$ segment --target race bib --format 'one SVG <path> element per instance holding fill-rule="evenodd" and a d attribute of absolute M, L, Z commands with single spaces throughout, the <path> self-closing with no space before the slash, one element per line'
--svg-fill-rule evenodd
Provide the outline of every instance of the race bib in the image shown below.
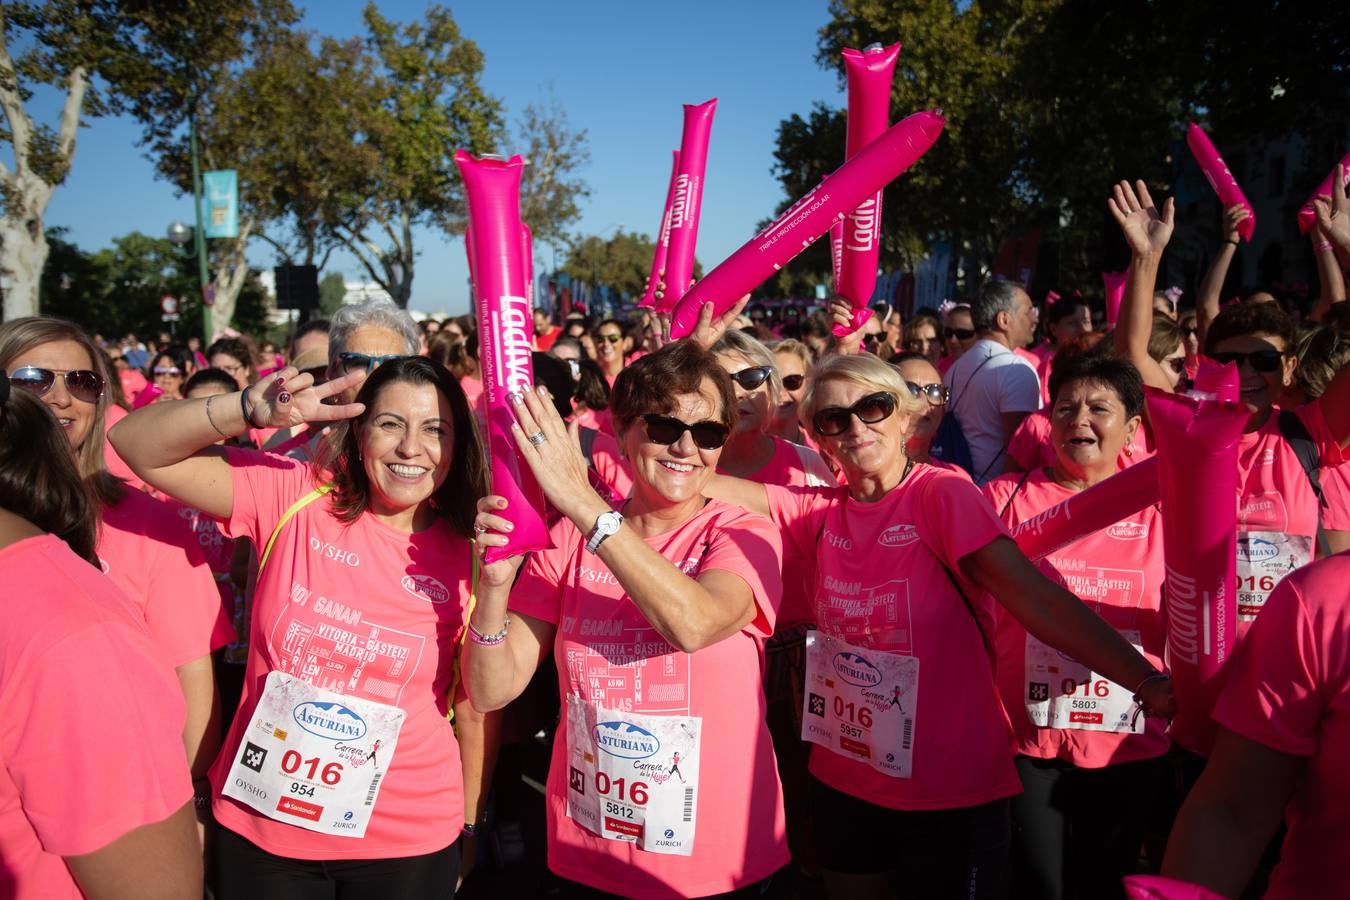
<path fill-rule="evenodd" d="M 1028 633 L 1025 654 L 1025 708 L 1032 724 L 1042 727 L 1123 733 L 1142 733 L 1145 729 L 1144 716 L 1136 713 L 1138 708 L 1129 689 L 1091 671 L 1086 667 Z M 1140 633 L 1134 630 L 1121 630 L 1121 634 L 1142 654 Z"/>
<path fill-rule="evenodd" d="M 631 842 L 644 851 L 689 856 L 694 845 L 700 757 L 701 717 L 669 715 L 654 716 L 608 710 L 570 693 L 567 697 L 568 778 L 567 815 L 581 826 L 605 839 Z"/>
<path fill-rule="evenodd" d="M 1311 536 L 1276 532 L 1239 531 L 1237 541 L 1236 574 L 1237 608 L 1239 620 L 1249 622 L 1254 621 L 1274 588 L 1287 575 L 1311 561 L 1313 554 Z"/>
<path fill-rule="evenodd" d="M 392 760 L 405 714 L 401 708 L 326 691 L 279 671 L 269 672 L 264 690 L 238 748 L 238 754 L 226 778 L 222 792 L 270 818 L 321 833 L 354 838 L 363 837 L 375 805 L 382 780 Z"/>
<path fill-rule="evenodd" d="M 919 661 L 917 657 L 860 648 L 834 637 L 811 630 L 806 639 L 807 663 L 802 738 L 843 756 L 867 763 L 874 770 L 896 778 L 911 778 L 913 747 L 918 694 Z"/>

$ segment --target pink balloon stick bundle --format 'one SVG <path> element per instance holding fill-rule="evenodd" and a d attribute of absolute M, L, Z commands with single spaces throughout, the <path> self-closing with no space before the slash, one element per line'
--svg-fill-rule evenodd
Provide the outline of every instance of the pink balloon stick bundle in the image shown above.
<path fill-rule="evenodd" d="M 655 308 L 662 312 L 670 311 L 689 289 L 692 278 L 709 139 L 717 101 L 714 97 L 702 104 L 684 106 L 684 127 L 674 188 L 672 193 L 664 295 Z"/>

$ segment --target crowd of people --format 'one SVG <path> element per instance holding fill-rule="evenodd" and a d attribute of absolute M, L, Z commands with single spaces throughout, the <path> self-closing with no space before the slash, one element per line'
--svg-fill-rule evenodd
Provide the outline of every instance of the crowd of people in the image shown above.
<path fill-rule="evenodd" d="M 853 333 L 848 305 L 738 304 L 673 342 L 663 317 L 640 309 L 625 319 L 535 313 L 534 389 L 509 395 L 518 458 L 545 500 L 549 547 L 502 556 L 517 512 L 490 485 L 480 336 L 471 317 L 416 322 L 389 301 L 368 301 L 298 327 L 284 348 L 232 334 L 209 344 L 104 339 L 69 321 L 38 317 L 0 323 L 0 579 L 12 600 L 0 640 L 0 695 L 20 726 L 0 737 L 0 895 L 21 897 L 316 898 L 449 897 L 488 853 L 484 836 L 509 824 L 520 739 L 542 731 L 552 739 L 544 806 L 551 897 L 1124 897 L 1126 876 L 1154 873 L 1226 896 L 1329 897 L 1345 879 L 1350 782 L 1341 763 L 1350 737 L 1350 415 L 1350 202 L 1342 187 L 1320 204 L 1313 239 L 1322 290 L 1309 309 L 1262 291 L 1220 302 L 1243 213 L 1235 208 L 1198 297 L 1182 307 L 1156 283 L 1173 220 L 1141 184 L 1119 183 L 1108 202 L 1132 254 L 1124 298 L 1109 328 L 1098 300 L 1069 291 L 1038 304 L 1021 284 L 992 277 L 966 297 L 904 316 L 883 306 Z M 1165 516 L 1157 503 L 1033 561 L 1010 536 L 1014 528 L 1156 454 L 1146 395 L 1188 391 L 1205 359 L 1235 366 L 1247 421 L 1237 452 L 1237 643 L 1216 708 L 1213 747 L 1178 746 L 1167 727 L 1181 703 L 1168 676 Z"/>

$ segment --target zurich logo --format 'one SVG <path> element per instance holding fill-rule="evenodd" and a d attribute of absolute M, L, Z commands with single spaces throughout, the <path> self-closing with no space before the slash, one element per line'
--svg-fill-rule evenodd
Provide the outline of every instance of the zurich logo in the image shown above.
<path fill-rule="evenodd" d="M 1279 548 L 1272 542 L 1261 538 L 1248 537 L 1237 539 L 1237 558 L 1253 562 L 1265 561 L 1279 556 Z"/>
<path fill-rule="evenodd" d="M 593 730 L 596 746 L 601 750 L 612 756 L 628 759 L 644 759 L 657 753 L 661 745 L 657 737 L 641 727 L 631 723 L 620 721 L 596 723 Z"/>
<path fill-rule="evenodd" d="M 671 828 L 667 828 L 664 832 L 664 837 L 667 839 L 673 839 L 675 835 L 675 831 Z"/>
<path fill-rule="evenodd" d="M 839 676 L 849 683 L 860 686 L 874 686 L 882 682 L 882 676 L 879 670 L 861 655 L 849 652 L 840 652 L 835 655 L 833 662 L 834 669 Z"/>
<path fill-rule="evenodd" d="M 365 736 L 367 729 L 366 721 L 357 713 L 337 702 L 327 702 L 309 701 L 297 705 L 293 711 L 293 718 L 305 731 L 320 737 L 331 740 L 355 740 Z"/>

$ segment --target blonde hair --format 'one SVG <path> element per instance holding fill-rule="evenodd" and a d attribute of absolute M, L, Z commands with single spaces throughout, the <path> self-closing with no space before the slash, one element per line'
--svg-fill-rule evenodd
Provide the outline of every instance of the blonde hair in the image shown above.
<path fill-rule="evenodd" d="M 776 409 L 782 392 L 782 379 L 772 352 L 761 341 L 740 330 L 729 330 L 710 348 L 713 353 L 733 353 L 744 357 L 757 367 L 767 367 L 770 372 L 768 383 L 770 396 L 770 409 Z"/>
<path fill-rule="evenodd" d="M 810 428 L 812 419 L 817 411 L 816 394 L 819 386 L 828 381 L 847 381 L 881 392 L 889 393 L 895 398 L 898 412 L 911 417 L 924 414 L 927 401 L 912 395 L 898 369 L 872 354 L 851 355 L 832 355 L 821 360 L 809 373 L 805 392 L 799 407 L 799 414 L 804 427 Z"/>
<path fill-rule="evenodd" d="M 103 352 L 80 326 L 66 320 L 47 316 L 18 318 L 0 325 L 0 367 L 7 372 L 13 360 L 23 353 L 37 346 L 63 340 L 73 341 L 81 346 L 89 356 L 91 368 L 103 378 L 105 386 L 103 392 L 94 404 L 95 410 L 89 432 L 80 448 L 72 448 L 78 471 L 103 503 L 114 505 L 122 498 L 122 482 L 107 472 L 104 444 L 106 414 L 112 395 L 109 385 L 115 376 L 109 369 Z"/>
<path fill-rule="evenodd" d="M 774 354 L 794 355 L 801 361 L 805 370 L 809 370 L 814 363 L 814 359 L 809 348 L 802 342 L 792 338 L 788 338 L 773 343 L 770 348 Z"/>

